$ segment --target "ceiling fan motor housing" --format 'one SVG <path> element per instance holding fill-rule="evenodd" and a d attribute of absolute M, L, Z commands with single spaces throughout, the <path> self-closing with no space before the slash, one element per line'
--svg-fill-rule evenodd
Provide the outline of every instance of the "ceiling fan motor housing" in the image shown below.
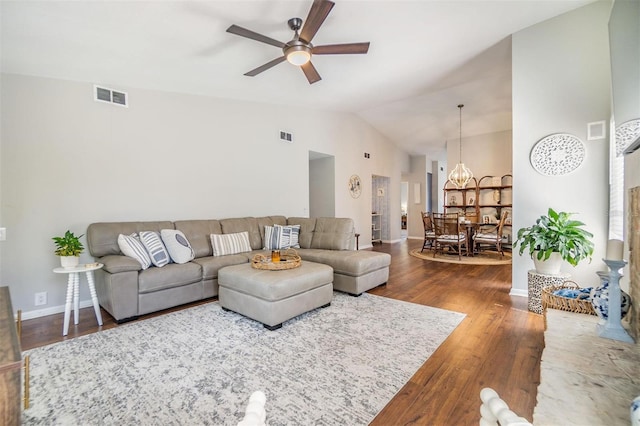
<path fill-rule="evenodd" d="M 302 19 L 297 17 L 295 17 L 288 20 L 288 24 L 291 30 L 295 31 L 297 32 L 302 26 Z"/>

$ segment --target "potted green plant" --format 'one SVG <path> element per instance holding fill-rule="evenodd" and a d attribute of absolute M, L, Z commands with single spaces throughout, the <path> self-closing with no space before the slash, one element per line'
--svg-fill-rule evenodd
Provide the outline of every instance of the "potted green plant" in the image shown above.
<path fill-rule="evenodd" d="M 563 260 L 574 266 L 584 259 L 591 259 L 594 249 L 592 239 L 594 235 L 582 228 L 585 224 L 570 218 L 575 213 L 557 212 L 549 207 L 548 214 L 537 219 L 535 224 L 526 228 L 522 228 L 518 231 L 514 246 L 520 245 L 519 252 L 521 256 L 526 249 L 532 257 L 538 273 L 547 274 L 558 274 Z"/>
<path fill-rule="evenodd" d="M 61 266 L 68 269 L 75 267 L 79 264 L 79 255 L 83 252 L 84 248 L 79 239 L 84 235 L 76 236 L 68 229 L 62 237 L 54 237 L 52 238 L 56 246 L 55 254 L 60 256 Z"/>

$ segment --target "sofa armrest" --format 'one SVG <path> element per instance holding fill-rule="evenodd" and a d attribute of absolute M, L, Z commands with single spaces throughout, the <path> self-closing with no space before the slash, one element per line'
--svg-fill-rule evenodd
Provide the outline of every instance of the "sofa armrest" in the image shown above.
<path fill-rule="evenodd" d="M 122 255 L 109 255 L 98 258 L 97 261 L 105 265 L 103 268 L 105 271 L 113 274 L 123 272 L 135 271 L 139 271 L 142 269 L 140 263 L 136 260 L 130 257 Z"/>

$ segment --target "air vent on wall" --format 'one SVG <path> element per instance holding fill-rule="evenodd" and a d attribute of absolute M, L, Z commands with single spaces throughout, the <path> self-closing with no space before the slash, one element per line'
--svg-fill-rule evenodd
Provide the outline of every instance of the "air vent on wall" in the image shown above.
<path fill-rule="evenodd" d="M 94 100 L 101 102 L 106 102 L 121 106 L 128 107 L 128 95 L 126 92 L 118 91 L 108 88 L 98 86 L 94 84 Z"/>
<path fill-rule="evenodd" d="M 293 143 L 293 141 L 292 134 L 284 131 L 280 131 L 280 139 L 283 141 L 290 142 L 288 143 Z"/>

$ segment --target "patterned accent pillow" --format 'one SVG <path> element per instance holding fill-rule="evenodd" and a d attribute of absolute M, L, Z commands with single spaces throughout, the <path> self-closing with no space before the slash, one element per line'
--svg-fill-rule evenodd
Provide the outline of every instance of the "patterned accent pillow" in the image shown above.
<path fill-rule="evenodd" d="M 214 256 L 220 256 L 248 252 L 252 251 L 249 239 L 249 235 L 247 231 L 243 232 L 226 234 L 211 234 L 210 237 Z"/>
<path fill-rule="evenodd" d="M 164 266 L 169 263 L 170 259 L 169 254 L 158 233 L 153 231 L 143 231 L 139 233 L 140 239 L 151 259 L 151 261 L 155 266 L 160 267 Z"/>
<path fill-rule="evenodd" d="M 265 245 L 264 249 L 267 250 L 295 248 L 300 248 L 299 241 L 300 225 L 292 225 L 284 226 L 275 224 L 273 227 L 269 226 L 265 226 L 265 235 L 264 239 Z"/>
<path fill-rule="evenodd" d="M 182 231 L 171 229 L 164 229 L 160 231 L 162 241 L 164 244 L 173 262 L 180 264 L 187 263 L 195 258 L 195 253 L 187 239 Z"/>
<path fill-rule="evenodd" d="M 117 242 L 121 252 L 126 256 L 133 258 L 139 262 L 143 270 L 145 270 L 151 266 L 151 260 L 147 252 L 136 233 L 128 235 L 119 234 Z"/>

